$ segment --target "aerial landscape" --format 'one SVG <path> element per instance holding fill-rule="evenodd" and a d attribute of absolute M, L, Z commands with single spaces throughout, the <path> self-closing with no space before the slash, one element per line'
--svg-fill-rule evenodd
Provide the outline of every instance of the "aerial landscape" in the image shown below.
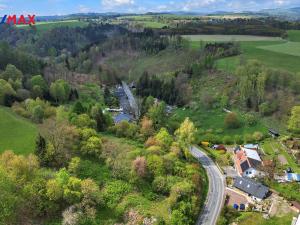
<path fill-rule="evenodd" d="M 86 0 L 0 1 L 1 20 L 0 27 L 0 225 L 300 225 L 300 0 L 256 0 L 252 1 L 232 0 L 152 0 Z"/>

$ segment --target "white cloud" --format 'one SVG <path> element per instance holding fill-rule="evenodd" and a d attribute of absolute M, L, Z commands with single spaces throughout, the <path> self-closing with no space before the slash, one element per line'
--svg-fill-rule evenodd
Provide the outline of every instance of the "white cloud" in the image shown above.
<path fill-rule="evenodd" d="M 117 8 L 118 7 L 125 6 L 129 6 L 134 4 L 134 0 L 102 0 L 102 6 L 107 9 Z"/>
<path fill-rule="evenodd" d="M 90 8 L 84 5 L 80 5 L 78 6 L 79 12 L 84 13 L 86 13 L 90 11 Z"/>
<path fill-rule="evenodd" d="M 276 5 L 281 5 L 279 6 L 289 4 L 290 2 L 286 0 L 276 0 L 274 1 Z"/>
<path fill-rule="evenodd" d="M 5 10 L 7 7 L 8 6 L 4 4 L 0 4 L 0 11 Z"/>
<path fill-rule="evenodd" d="M 203 7 L 207 7 L 214 4 L 215 3 L 219 1 L 217 0 L 201 0 L 203 1 L 195 0 L 189 0 L 185 2 L 183 6 L 183 10 L 187 11 L 197 9 L 198 7 L 198 9 Z"/>

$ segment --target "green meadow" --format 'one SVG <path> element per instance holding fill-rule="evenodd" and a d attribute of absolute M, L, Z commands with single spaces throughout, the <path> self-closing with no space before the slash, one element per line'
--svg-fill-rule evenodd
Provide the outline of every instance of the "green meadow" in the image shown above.
<path fill-rule="evenodd" d="M 286 70 L 292 72 L 300 72 L 300 54 L 296 56 L 297 52 L 293 51 L 294 55 L 290 52 L 292 46 L 289 42 L 279 41 L 275 42 L 263 41 L 257 42 L 240 42 L 242 53 L 242 55 L 220 59 L 217 63 L 217 67 L 226 71 L 233 72 L 239 64 L 241 60 L 245 60 L 254 59 L 262 62 L 266 65 L 273 68 Z M 297 42 L 294 46 L 300 47 Z"/>
<path fill-rule="evenodd" d="M 87 25 L 88 23 L 83 21 L 73 20 L 65 20 L 63 21 L 42 22 L 35 22 L 37 23 L 33 26 L 39 31 L 47 31 L 57 27 L 67 26 L 68 27 L 82 27 Z M 16 27 L 21 28 L 29 29 L 33 27 L 32 26 L 24 25 L 19 25 Z"/>
<path fill-rule="evenodd" d="M 267 37 L 263 36 L 245 35 L 182 35 L 182 37 L 189 40 L 193 42 L 201 42 L 199 41 L 208 42 L 222 42 L 237 41 L 241 42 L 246 41 L 279 41 L 282 39 L 278 37 Z"/>
<path fill-rule="evenodd" d="M 8 108 L 0 107 L 0 153 L 6 150 L 12 150 L 18 154 L 24 154 L 26 155 L 33 152 L 35 145 L 35 141 L 37 134 L 37 127 L 33 124 L 26 120 L 18 116 Z"/>

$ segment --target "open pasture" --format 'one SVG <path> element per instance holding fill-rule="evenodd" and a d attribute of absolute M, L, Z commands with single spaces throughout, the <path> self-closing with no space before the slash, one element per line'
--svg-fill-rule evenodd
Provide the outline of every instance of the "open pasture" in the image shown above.
<path fill-rule="evenodd" d="M 9 109 L 8 108 L 0 107 L 0 153 L 6 150 L 12 150 L 18 154 L 27 154 L 32 153 L 35 147 L 35 141 L 37 134 L 37 129 L 35 125 L 24 119 L 18 116 Z"/>
<path fill-rule="evenodd" d="M 300 42 L 285 42 L 287 43 L 272 45 L 265 46 L 261 46 L 258 48 L 274 52 L 290 55 L 295 56 L 300 56 Z"/>
<path fill-rule="evenodd" d="M 187 39 L 193 42 L 201 41 L 206 42 L 223 42 L 236 41 L 240 42 L 253 41 L 278 41 L 283 40 L 279 37 L 267 37 L 263 36 L 243 35 L 182 35 L 182 37 Z"/>

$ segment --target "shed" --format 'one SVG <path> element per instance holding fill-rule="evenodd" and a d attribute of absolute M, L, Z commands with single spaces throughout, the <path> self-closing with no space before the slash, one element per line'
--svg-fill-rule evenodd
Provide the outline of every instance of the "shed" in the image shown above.
<path fill-rule="evenodd" d="M 269 129 L 269 134 L 274 138 L 276 138 L 280 136 L 279 132 L 273 129 Z"/>

